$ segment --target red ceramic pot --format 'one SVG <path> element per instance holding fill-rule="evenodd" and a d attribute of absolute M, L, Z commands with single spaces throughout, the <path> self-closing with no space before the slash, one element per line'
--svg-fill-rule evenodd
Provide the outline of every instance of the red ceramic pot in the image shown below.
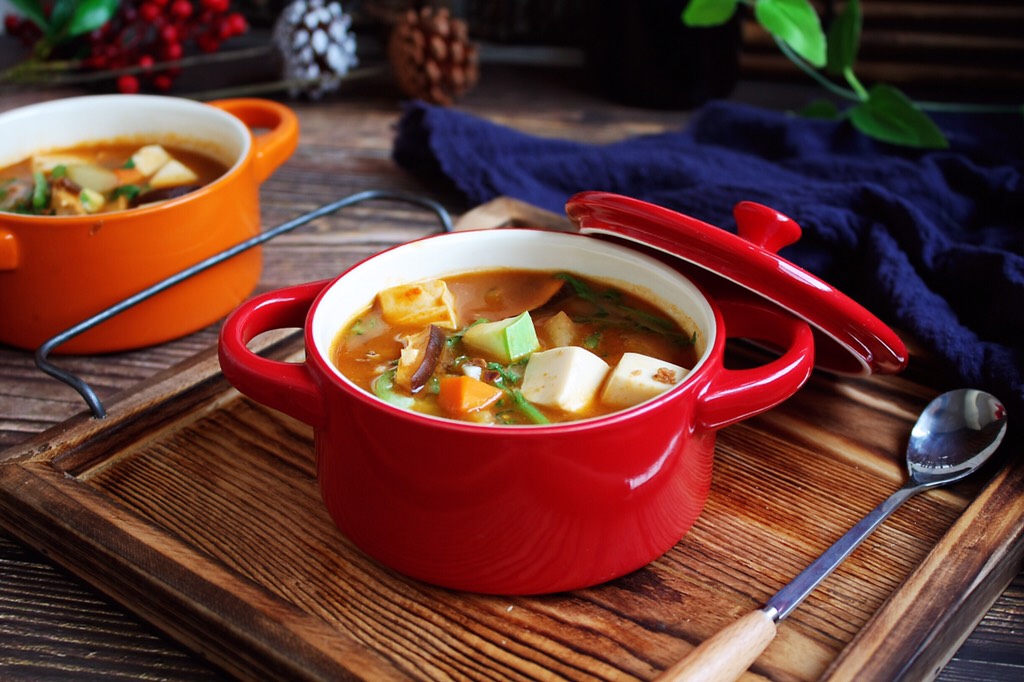
<path fill-rule="evenodd" d="M 619 577 L 654 560 L 678 542 L 695 521 L 709 492 L 716 430 L 775 406 L 795 392 L 813 370 L 813 340 L 809 325 L 765 301 L 711 300 L 676 270 L 633 249 L 586 236 L 530 230 L 492 230 L 439 235 L 399 246 L 363 261 L 333 281 L 305 284 L 261 295 L 242 304 L 224 323 L 219 350 L 224 374 L 243 394 L 314 426 L 319 485 L 328 510 L 339 529 L 368 554 L 389 567 L 423 581 L 460 590 L 510 594 L 546 593 L 584 587 Z M 600 418 L 547 426 L 506 426 L 470 424 L 409 412 L 383 402 L 347 380 L 328 360 L 335 335 L 384 288 L 465 271 L 505 267 L 542 270 L 570 270 L 646 296 L 696 333 L 701 357 L 686 379 L 666 393 L 630 409 Z M 264 331 L 303 326 L 306 349 L 304 363 L 284 363 L 259 357 L 247 348 L 247 342 Z M 722 366 L 726 336 L 761 339 L 783 350 L 779 358 L 757 368 L 734 370 Z"/>

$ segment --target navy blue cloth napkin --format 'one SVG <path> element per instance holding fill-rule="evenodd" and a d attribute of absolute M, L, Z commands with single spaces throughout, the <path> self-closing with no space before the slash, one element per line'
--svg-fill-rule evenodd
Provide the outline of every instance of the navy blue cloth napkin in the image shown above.
<path fill-rule="evenodd" d="M 732 206 L 743 199 L 760 202 L 787 214 L 803 228 L 803 238 L 780 254 L 844 291 L 891 326 L 910 333 L 944 362 L 956 384 L 991 391 L 1007 405 L 1011 418 L 1024 412 L 1024 122 L 1019 115 L 1002 118 L 955 116 L 937 119 L 952 144 L 948 151 L 919 151 L 893 147 L 859 135 L 848 123 L 814 120 L 729 102 L 713 102 L 700 108 L 684 129 L 601 145 L 532 136 L 459 111 L 416 102 L 408 104 L 399 122 L 392 158 L 400 165 L 426 179 L 446 178 L 474 205 L 504 194 L 560 213 L 570 195 L 583 190 L 611 191 L 655 203 L 734 232 Z"/>

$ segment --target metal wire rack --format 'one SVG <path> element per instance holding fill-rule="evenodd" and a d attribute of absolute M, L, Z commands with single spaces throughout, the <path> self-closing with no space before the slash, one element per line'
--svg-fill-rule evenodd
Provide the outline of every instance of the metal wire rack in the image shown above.
<path fill-rule="evenodd" d="M 158 282 L 143 290 L 101 311 L 51 338 L 38 347 L 35 353 L 35 363 L 40 370 L 72 387 L 82 396 L 94 417 L 100 420 L 106 416 L 106 411 L 98 395 L 88 383 L 74 374 L 55 365 L 49 357 L 52 352 L 66 342 L 144 301 L 198 274 L 247 250 L 264 243 L 317 219 L 331 214 L 343 208 L 371 200 L 388 200 L 408 203 L 422 207 L 433 212 L 439 221 L 444 232 L 451 232 L 454 228 L 449 214 L 437 201 L 405 192 L 388 190 L 365 190 L 345 197 L 320 207 L 211 256 Z"/>

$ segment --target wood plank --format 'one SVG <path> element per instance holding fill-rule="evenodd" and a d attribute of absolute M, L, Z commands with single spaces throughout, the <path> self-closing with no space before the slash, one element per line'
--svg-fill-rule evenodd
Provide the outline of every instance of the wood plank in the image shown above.
<path fill-rule="evenodd" d="M 650 679 L 713 632 L 768 597 L 901 482 L 901 447 L 918 410 L 935 391 L 917 383 L 927 366 L 905 376 L 857 380 L 817 375 L 793 400 L 770 412 L 720 432 L 712 496 L 694 529 L 670 552 L 649 566 L 603 586 L 556 595 L 512 598 L 455 593 L 406 579 L 363 555 L 334 529 L 319 499 L 309 428 L 238 395 L 222 379 L 212 349 L 115 400 L 102 423 L 82 415 L 7 453 L 0 471 L 0 516 L 5 526 L 232 674 L 247 678 L 284 677 L 299 679 L 476 677 L 586 679 L 591 678 Z M 894 678 L 902 661 L 896 653 L 914 648 L 920 661 L 942 660 L 1021 564 L 1020 520 L 1007 502 L 1019 497 L 1020 476 L 1003 474 L 986 487 L 983 480 L 921 495 L 908 503 L 782 625 L 779 636 L 752 670 L 773 679 L 816 680 L 834 663 L 856 655 L 859 642 L 882 642 L 893 651 L 868 657 L 880 677 Z M 908 586 L 925 580 L 935 592 L 931 607 L 955 606 L 956 617 L 926 619 L 906 633 L 900 618 L 876 617 L 877 612 L 912 613 L 924 600 L 893 597 L 909 576 Z M 295 336 L 262 340 L 277 357 L 297 353 Z M 935 546 L 958 571 L 937 571 L 926 558 Z M 741 345 L 729 350 L 738 362 L 757 362 L 761 352 Z M 529 219 L 509 216 L 499 224 Z"/>
<path fill-rule="evenodd" d="M 0 566 L 5 571 L 0 592 L 0 647 L 4 677 L 12 679 L 125 677 L 182 680 L 224 678 L 197 655 L 190 655 L 78 579 L 54 568 L 49 558 L 4 539 L 0 546 Z M 721 562 L 716 576 L 749 576 L 728 593 L 645 610 L 634 592 L 671 599 L 675 586 L 703 588 L 711 579 L 697 572 L 664 582 L 645 574 L 600 593 L 567 600 L 551 599 L 522 613 L 522 604 L 498 603 L 489 617 L 500 625 L 516 616 L 520 629 L 512 640 L 490 637 L 483 655 L 514 645 L 535 678 L 544 668 L 543 643 L 548 636 L 563 642 L 572 629 L 554 627 L 586 607 L 584 623 L 604 623 L 605 613 L 625 613 L 644 625 L 630 631 L 629 641 L 653 637 L 652 642 L 626 651 L 658 651 L 645 666 L 635 663 L 636 676 L 647 674 L 685 652 L 699 638 L 677 639 L 694 618 L 727 621 L 732 611 L 749 604 L 793 575 L 801 562 L 826 543 L 814 521 L 797 516 L 804 537 L 778 545 L 758 546 L 758 536 L 772 533 L 772 525 L 735 539 L 708 531 L 688 536 L 696 542 L 686 555 Z M 394 93 L 386 84 L 364 82 L 325 102 L 292 102 L 304 125 L 301 149 L 261 190 L 264 225 L 271 226 L 358 189 L 386 186 L 420 192 L 442 200 L 455 214 L 468 208 L 460 198 L 423 184 L 395 168 L 388 158 L 393 123 L 398 114 Z M 577 70 L 489 68 L 479 88 L 459 105 L 465 110 L 537 134 L 604 142 L 681 127 L 688 112 L 646 111 L 605 102 L 584 90 Z M 380 202 L 341 211 L 267 247 L 262 290 L 334 275 L 348 263 L 387 244 L 437 229 L 431 217 L 405 206 Z M 0 350 L 0 447 L 23 455 L 22 444 L 48 427 L 56 426 L 46 448 L 60 443 L 69 429 L 82 429 L 84 404 L 72 390 L 37 371 L 29 353 L 6 347 Z M 99 357 L 60 357 L 58 362 L 91 381 L 109 406 L 122 404 L 165 368 L 177 376 L 183 369 L 174 365 L 208 349 L 216 343 L 217 327 L 153 349 Z M 1019 679 L 1024 666 L 1019 655 L 1023 601 L 1020 578 L 1002 597 L 939 679 Z M 929 537 L 919 538 L 913 524 L 901 518 L 877 545 L 861 548 L 870 554 L 853 575 L 869 570 L 887 544 L 912 541 L 912 551 L 926 550 Z M 785 106 L 794 87 L 746 82 L 737 90 L 737 99 L 765 106 Z M 919 365 L 916 355 L 906 382 L 899 384 L 900 399 L 922 404 L 927 392 L 917 387 L 942 379 L 938 368 Z M 766 504 L 764 484 L 752 469 L 739 487 L 717 482 L 731 495 L 751 489 L 751 504 Z M 29 91 L 3 96 L 2 108 L 62 95 L 52 92 Z M 786 489 L 796 509 L 814 510 L 814 490 Z M 739 432 L 720 440 L 730 454 L 751 446 Z M 827 653 L 835 643 L 834 634 L 822 642 L 802 636 L 793 640 Z M 847 602 L 860 619 L 871 609 L 854 589 Z M 827 404 L 800 404 L 818 420 L 833 418 Z M 531 634 L 522 628 L 543 613 L 549 628 Z M 148 611 L 134 606 L 147 622 L 172 604 L 164 601 Z M 675 571 L 683 559 L 668 557 L 654 575 Z M 830 614 L 817 604 L 805 617 L 828 621 Z M 722 463 L 721 482 L 743 469 Z M 890 443 L 877 434 L 868 448 L 881 451 Z M 730 568 L 726 560 L 740 551 L 751 555 Z M 948 509 L 947 497 L 928 504 L 925 510 Z M 769 554 L 772 548 L 786 556 L 790 542 L 796 555 L 782 560 Z M 829 523 L 826 532 L 839 533 L 843 518 Z M 892 583 L 866 588 L 880 596 Z M 491 674 L 486 666 L 468 674 L 475 678 Z M 814 443 L 803 443 L 789 456 L 796 457 Z M 580 666 L 564 677 L 586 677 Z M 913 569 L 904 557 L 899 561 L 908 573 Z M 618 650 L 602 653 L 614 662 Z M 753 562 L 768 553 L 761 569 Z M 132 512 L 118 502 L 118 514 Z M 600 640 L 600 629 L 587 635 Z M 715 625 L 701 623 L 702 633 Z"/>
<path fill-rule="evenodd" d="M 1024 463 L 1011 461 L 932 550 L 911 577 L 893 594 L 825 674 L 833 680 L 890 680 L 893 670 L 898 670 L 902 679 L 918 680 L 932 677 L 952 656 L 981 616 L 1024 565 Z M 993 538 L 1000 538 L 1001 547 L 979 547 L 973 528 L 984 527 Z M 976 579 L 980 570 L 991 579 L 982 583 Z"/>

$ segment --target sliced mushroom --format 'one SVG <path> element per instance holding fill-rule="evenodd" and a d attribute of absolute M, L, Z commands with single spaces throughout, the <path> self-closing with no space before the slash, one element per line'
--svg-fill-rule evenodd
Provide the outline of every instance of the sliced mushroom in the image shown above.
<path fill-rule="evenodd" d="M 416 392 L 423 388 L 434 372 L 439 362 L 445 341 L 445 334 L 438 326 L 431 325 L 419 333 L 405 337 L 395 378 L 396 383 L 412 392 Z"/>
<path fill-rule="evenodd" d="M 200 185 L 194 184 L 189 185 L 183 185 L 152 190 L 138 195 L 131 202 L 132 207 L 155 202 L 173 199 L 199 189 Z"/>
<path fill-rule="evenodd" d="M 518 287 L 512 287 L 501 290 L 499 295 L 488 302 L 492 307 L 488 309 L 487 316 L 491 319 L 502 319 L 514 316 L 526 311 L 532 311 L 540 308 L 553 300 L 566 286 L 565 282 L 553 277 L 544 281 L 534 288 Z"/>
<path fill-rule="evenodd" d="M 14 179 L 4 183 L 0 192 L 0 210 L 5 211 L 13 211 L 26 204 L 31 202 L 33 187 L 32 183 Z"/>

